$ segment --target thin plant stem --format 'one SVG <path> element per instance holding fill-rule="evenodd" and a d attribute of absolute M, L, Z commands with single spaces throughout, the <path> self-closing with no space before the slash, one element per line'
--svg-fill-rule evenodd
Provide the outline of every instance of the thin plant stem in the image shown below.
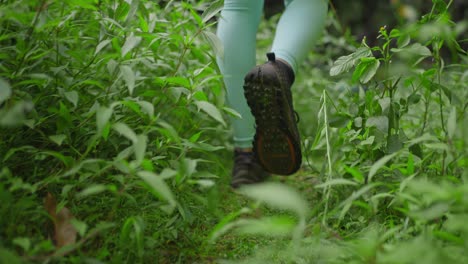
<path fill-rule="evenodd" d="M 325 134 L 327 150 L 327 159 L 328 165 L 327 182 L 332 180 L 332 171 L 331 154 L 331 150 L 329 138 L 328 125 L 327 104 L 327 95 L 325 90 L 324 89 L 322 99 L 323 97 L 323 102 L 322 107 L 320 111 L 321 113 L 323 110 L 324 124 Z M 327 186 L 325 190 L 325 207 L 322 222 L 323 225 L 326 226 L 326 217 L 328 209 L 331 192 L 331 187 Z"/>

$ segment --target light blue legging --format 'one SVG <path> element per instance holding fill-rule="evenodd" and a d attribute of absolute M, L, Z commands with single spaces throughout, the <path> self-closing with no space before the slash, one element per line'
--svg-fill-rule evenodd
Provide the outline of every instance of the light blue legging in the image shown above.
<path fill-rule="evenodd" d="M 217 34 L 224 46 L 224 58 L 218 58 L 218 63 L 222 72 L 227 90 L 227 102 L 229 106 L 241 114 L 242 118 L 232 118 L 231 123 L 233 127 L 235 147 L 248 148 L 252 146 L 253 136 L 255 132 L 254 121 L 246 102 L 243 91 L 243 84 L 244 76 L 256 65 L 256 35 L 261 17 L 264 0 L 225 0 L 218 26 Z M 277 58 L 287 61 L 296 73 L 300 62 L 304 59 L 323 29 L 327 11 L 327 0 L 285 0 L 286 9 L 282 15 L 278 24 L 271 51 L 275 53 Z"/>

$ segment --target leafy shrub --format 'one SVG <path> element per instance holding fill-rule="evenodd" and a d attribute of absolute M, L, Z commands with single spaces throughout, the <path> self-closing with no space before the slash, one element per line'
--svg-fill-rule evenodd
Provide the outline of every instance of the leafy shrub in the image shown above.
<path fill-rule="evenodd" d="M 275 181 L 239 191 L 245 198 L 225 189 L 230 162 L 226 115 L 237 115 L 224 105 L 224 92 L 214 58 L 223 52 L 212 30 L 221 1 L 70 1 L 58 2 L 21 0 L 3 1 L 0 7 L 0 189 L 0 262 L 125 262 L 190 263 L 194 262 L 279 263 L 466 263 L 467 205 L 466 140 L 467 56 L 456 41 L 467 23 L 453 24 L 449 13 L 450 3 L 434 0 L 431 12 L 412 24 L 393 29 L 380 27 L 378 43 L 370 46 L 365 39 L 357 46 L 345 36 L 325 35 L 318 49 L 323 54 L 311 54 L 295 85 L 296 108 L 301 112 L 301 129 L 306 160 L 303 172 L 284 181 L 289 187 Z M 261 25 L 260 50 L 266 50 L 278 16 Z M 61 237 L 56 230 L 70 227 L 72 235 Z M 447 46 L 456 55 L 447 60 L 442 54 Z M 69 244 L 60 242 L 64 239 L 77 238 Z M 337 25 L 331 16 L 329 26 Z"/>

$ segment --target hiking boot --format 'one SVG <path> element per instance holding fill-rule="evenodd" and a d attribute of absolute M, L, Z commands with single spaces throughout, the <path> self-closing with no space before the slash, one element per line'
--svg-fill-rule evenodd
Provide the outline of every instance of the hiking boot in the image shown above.
<path fill-rule="evenodd" d="M 275 59 L 275 53 L 267 53 L 268 62 L 253 69 L 247 74 L 244 80 L 244 91 L 247 102 L 255 119 L 256 127 L 256 132 L 253 144 L 253 150 L 255 157 L 265 170 L 271 173 L 281 175 L 289 175 L 295 173 L 300 167 L 302 159 L 300 144 L 300 138 L 297 126 L 297 114 L 294 110 L 292 101 L 291 86 L 294 81 L 294 73 L 290 66 L 283 62 Z"/>
<path fill-rule="evenodd" d="M 232 173 L 231 187 L 237 188 L 243 185 L 257 183 L 262 182 L 267 179 L 269 175 L 256 161 L 252 152 L 250 151 L 242 151 L 238 149 L 235 149 L 234 156 L 234 163 Z"/>

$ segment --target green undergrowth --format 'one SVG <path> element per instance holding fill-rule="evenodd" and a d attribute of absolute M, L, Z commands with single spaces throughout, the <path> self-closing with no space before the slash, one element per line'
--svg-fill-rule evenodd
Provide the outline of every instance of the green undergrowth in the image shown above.
<path fill-rule="evenodd" d="M 418 21 L 393 28 L 376 25 L 379 37 L 375 45 L 354 42 L 349 34 L 324 33 L 314 52 L 305 61 L 294 86 L 295 106 L 301 117 L 299 128 L 302 134 L 303 168 L 293 177 L 273 177 L 265 184 L 232 190 L 229 186 L 233 147 L 230 141 L 229 118 L 239 115 L 224 104 L 225 92 L 215 59 L 224 52 L 214 33 L 221 1 L 60 1 L 2 1 L 0 14 L 0 263 L 467 263 L 468 207 L 467 140 L 468 57 L 460 46 L 468 26 L 465 20 L 455 24 L 451 19 L 451 1 L 434 0 L 432 10 Z M 263 61 L 274 31 L 277 15 L 260 25 L 258 61 Z M 63 247 L 58 240 L 74 236 L 57 234 L 63 222 L 71 225 L 77 237 Z M 330 12 L 327 29 L 337 28 L 337 17 Z M 72 215 L 64 220 L 54 215 L 65 210 Z M 47 208 L 51 196 L 57 200 L 53 211 Z"/>

